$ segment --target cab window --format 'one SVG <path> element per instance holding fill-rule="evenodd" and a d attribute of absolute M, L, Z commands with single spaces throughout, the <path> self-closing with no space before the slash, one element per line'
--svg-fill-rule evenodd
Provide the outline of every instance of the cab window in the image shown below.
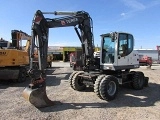
<path fill-rule="evenodd" d="M 129 34 L 127 34 L 122 33 L 120 34 L 119 35 L 118 51 L 118 55 L 120 55 L 122 57 L 129 55 L 133 50 L 133 36 Z"/>

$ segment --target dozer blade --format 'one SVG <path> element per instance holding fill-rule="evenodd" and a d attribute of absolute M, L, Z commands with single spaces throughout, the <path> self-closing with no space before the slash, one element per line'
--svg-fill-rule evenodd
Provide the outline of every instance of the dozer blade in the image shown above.
<path fill-rule="evenodd" d="M 28 87 L 26 87 L 23 92 L 22 94 L 25 99 L 27 100 L 33 105 L 38 108 L 46 107 L 51 106 L 55 105 L 54 104 L 54 102 L 50 100 L 49 99 L 46 94 L 46 87 L 37 88 L 33 89 Z"/>

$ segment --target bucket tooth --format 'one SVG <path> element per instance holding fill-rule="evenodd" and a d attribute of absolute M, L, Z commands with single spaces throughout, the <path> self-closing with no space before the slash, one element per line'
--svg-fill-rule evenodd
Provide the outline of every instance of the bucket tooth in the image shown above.
<path fill-rule="evenodd" d="M 38 108 L 46 107 L 51 106 L 55 105 L 54 104 L 54 102 L 50 100 L 49 99 L 46 94 L 46 86 L 38 88 L 31 89 L 33 88 L 27 87 L 25 88 L 22 94 L 25 99 L 27 100 L 33 105 Z"/>

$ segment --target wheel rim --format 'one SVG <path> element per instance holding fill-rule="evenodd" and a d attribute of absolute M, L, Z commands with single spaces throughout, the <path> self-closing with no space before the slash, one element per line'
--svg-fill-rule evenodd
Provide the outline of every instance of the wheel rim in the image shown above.
<path fill-rule="evenodd" d="M 114 95 L 116 91 L 116 83 L 114 81 L 110 81 L 112 82 L 109 82 L 107 91 L 110 96 Z"/>

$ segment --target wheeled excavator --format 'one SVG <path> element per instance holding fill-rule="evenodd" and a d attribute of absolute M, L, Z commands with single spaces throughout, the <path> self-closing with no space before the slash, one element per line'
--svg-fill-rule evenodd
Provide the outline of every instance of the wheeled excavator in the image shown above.
<path fill-rule="evenodd" d="M 26 66 L 29 65 L 29 56 L 28 52 L 30 44 L 31 36 L 24 32 L 20 30 L 12 30 L 11 32 L 12 42 L 6 41 L 2 39 L 0 41 L 0 79 L 3 80 L 13 80 L 15 82 L 24 82 L 26 80 L 26 76 L 27 72 Z M 22 42 L 23 40 L 27 40 L 26 42 L 26 46 L 24 47 L 22 46 Z"/>
<path fill-rule="evenodd" d="M 73 26 L 81 43 L 82 48 L 81 63 L 82 71 L 75 71 L 70 75 L 69 79 L 69 83 L 71 87 L 75 90 L 80 91 L 84 90 L 87 87 L 93 87 L 95 92 L 98 97 L 104 100 L 113 100 L 116 96 L 118 92 L 118 86 L 125 84 L 130 84 L 133 88 L 137 90 L 141 89 L 146 86 L 148 80 L 142 72 L 130 71 L 132 69 L 139 68 L 139 57 L 138 52 L 133 50 L 134 43 L 134 39 L 132 34 L 123 32 L 114 32 L 103 34 L 101 36 L 101 44 L 100 59 L 94 58 L 94 49 L 93 28 L 93 24 L 92 20 L 90 16 L 87 12 L 83 11 L 71 12 L 62 11 L 48 12 L 43 12 L 39 10 L 35 13 L 32 24 L 32 40 L 30 50 L 30 68 L 29 72 L 31 79 L 31 83 L 24 89 L 23 94 L 24 98 L 26 99 L 37 108 L 49 106 L 54 105 L 53 101 L 49 100 L 46 94 L 46 77 L 45 68 L 47 61 L 48 38 L 49 34 L 49 28 L 66 27 Z M 37 69 L 34 69 L 33 65 L 34 53 L 34 48 L 38 48 L 38 61 L 39 65 Z M 59 15 L 62 17 L 54 18 L 45 18 L 43 14 L 50 14 Z"/>

